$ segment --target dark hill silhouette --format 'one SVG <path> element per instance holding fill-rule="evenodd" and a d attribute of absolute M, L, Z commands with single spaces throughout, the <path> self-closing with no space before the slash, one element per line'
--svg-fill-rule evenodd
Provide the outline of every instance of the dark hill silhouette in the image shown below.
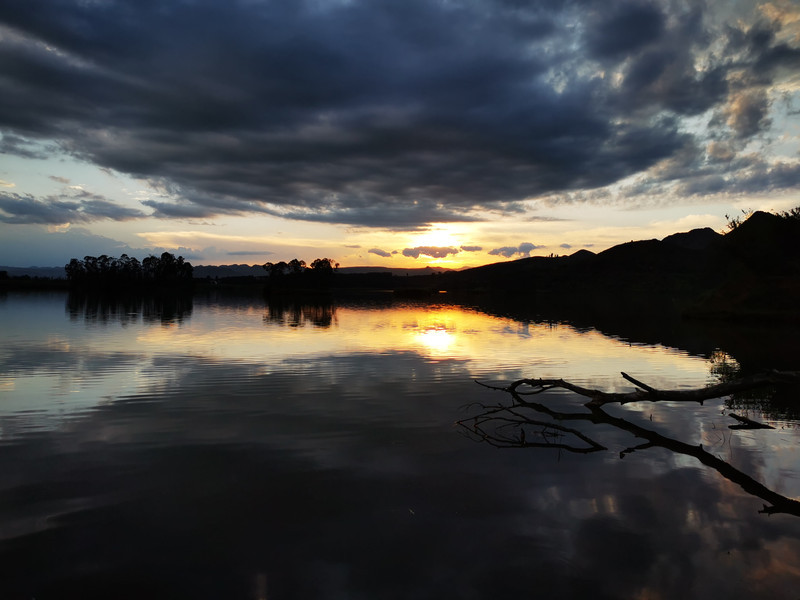
<path fill-rule="evenodd" d="M 629 315 L 654 316 L 667 314 L 711 318 L 747 318 L 800 320 L 800 220 L 793 216 L 757 212 L 724 236 L 708 228 L 673 234 L 661 240 L 633 241 L 615 246 L 597 254 L 582 250 L 568 257 L 535 257 L 494 264 L 444 275 L 437 285 L 454 292 L 482 292 L 486 301 L 494 296 L 526 306 L 530 310 L 555 317 L 580 314 L 586 316 L 613 313 Z"/>
<path fill-rule="evenodd" d="M 671 244 L 694 250 L 704 250 L 715 246 L 721 243 L 723 235 L 710 228 L 702 228 L 694 229 L 688 232 L 676 233 L 666 237 L 661 241 L 667 244 Z"/>
<path fill-rule="evenodd" d="M 587 260 L 597 255 L 593 252 L 585 249 L 582 249 L 568 256 L 569 260 L 573 261 L 573 262 L 581 260 Z"/>
<path fill-rule="evenodd" d="M 800 219 L 758 211 L 752 214 L 749 218 L 723 237 L 722 243 L 715 254 L 716 268 L 724 274 L 718 284 L 701 297 L 687 312 L 692 316 L 729 318 L 738 317 L 757 317 L 778 318 L 800 322 L 800 230 Z"/>
<path fill-rule="evenodd" d="M 766 271 L 776 274 L 784 273 L 787 268 L 796 273 L 800 272 L 800 219 L 784 217 L 769 213 L 759 211 L 754 213 L 745 221 L 724 237 L 725 250 L 731 257 L 749 267 L 762 272 Z"/>

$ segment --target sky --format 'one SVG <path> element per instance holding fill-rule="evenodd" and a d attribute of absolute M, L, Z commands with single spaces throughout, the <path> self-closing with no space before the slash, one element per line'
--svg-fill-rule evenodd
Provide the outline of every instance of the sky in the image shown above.
<path fill-rule="evenodd" d="M 466 267 L 530 256 L 601 250 L 634 239 L 653 239 L 703 226 L 724 231 L 727 219 L 749 210 L 786 210 L 800 203 L 800 2 L 739 0 L 142 0 L 4 0 L 0 5 L 0 266 L 60 266 L 73 257 L 173 252 L 196 264 L 248 264 L 328 257 L 345 266 Z"/>

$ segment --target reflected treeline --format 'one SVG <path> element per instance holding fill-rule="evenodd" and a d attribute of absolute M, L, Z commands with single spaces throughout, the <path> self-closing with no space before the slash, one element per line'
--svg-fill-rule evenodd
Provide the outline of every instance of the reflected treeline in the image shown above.
<path fill-rule="evenodd" d="M 278 324 L 293 327 L 302 327 L 309 324 L 315 327 L 326 328 L 334 324 L 336 317 L 336 307 L 330 298 L 300 298 L 296 299 L 280 298 L 270 298 L 265 308 L 264 322 Z"/>
<path fill-rule="evenodd" d="M 742 411 L 758 411 L 771 418 L 777 419 L 800 420 L 800 407 L 797 402 L 798 390 L 796 386 L 787 386 L 766 386 L 761 388 L 732 393 L 725 401 L 726 407 L 733 410 Z M 714 351 L 710 358 L 710 373 L 721 382 L 727 382 L 737 380 L 751 374 L 748 369 L 743 368 L 737 360 L 723 351 Z"/>
<path fill-rule="evenodd" d="M 800 501 L 781 495 L 699 446 L 690 444 L 668 437 L 619 417 L 612 416 L 598 406 L 584 405 L 588 412 L 566 412 L 555 410 L 541 403 L 531 401 L 517 391 L 505 390 L 513 398 L 510 405 L 500 404 L 483 407 L 478 415 L 456 422 L 475 439 L 502 448 L 548 448 L 580 454 L 587 454 L 608 449 L 585 432 L 566 426 L 564 422 L 582 422 L 597 425 L 608 425 L 629 433 L 645 442 L 620 451 L 620 459 L 631 453 L 656 447 L 694 458 L 704 465 L 713 469 L 748 493 L 766 502 L 760 513 L 771 514 L 782 513 L 800 516 Z M 757 428 L 760 424 L 744 419 L 745 424 L 732 425 L 730 429 Z"/>
<path fill-rule="evenodd" d="M 81 320 L 94 323 L 119 323 L 124 324 L 138 322 L 140 319 L 147 323 L 175 324 L 190 319 L 193 309 L 192 293 L 178 293 L 158 294 L 154 293 L 132 294 L 90 293 L 77 291 L 72 291 L 68 294 L 66 307 L 70 320 Z"/>

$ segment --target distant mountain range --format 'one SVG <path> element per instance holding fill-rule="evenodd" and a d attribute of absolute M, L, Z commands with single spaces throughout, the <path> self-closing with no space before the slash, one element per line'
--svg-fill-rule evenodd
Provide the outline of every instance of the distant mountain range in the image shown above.
<path fill-rule="evenodd" d="M 24 276 L 42 278 L 59 279 L 66 277 L 64 267 L 13 267 L 0 265 L 0 272 L 6 272 L 9 277 L 22 277 Z"/>

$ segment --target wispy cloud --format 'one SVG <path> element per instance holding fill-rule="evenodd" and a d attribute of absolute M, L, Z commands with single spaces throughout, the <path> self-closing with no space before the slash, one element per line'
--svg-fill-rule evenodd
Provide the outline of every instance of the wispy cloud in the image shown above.
<path fill-rule="evenodd" d="M 543 248 L 546 246 L 538 246 L 532 243 L 525 242 L 515 246 L 509 246 L 497 248 L 490 250 L 488 254 L 500 256 L 507 258 L 517 255 L 521 257 L 528 257 L 533 250 Z"/>
<path fill-rule="evenodd" d="M 369 253 L 375 254 L 384 258 L 392 256 L 392 253 L 378 248 L 372 248 L 368 250 L 368 252 Z"/>
<path fill-rule="evenodd" d="M 407 257 L 419 258 L 420 255 L 425 255 L 434 258 L 444 258 L 450 255 L 454 255 L 459 253 L 459 249 L 452 247 L 421 246 L 417 247 L 403 249 L 402 254 Z"/>

